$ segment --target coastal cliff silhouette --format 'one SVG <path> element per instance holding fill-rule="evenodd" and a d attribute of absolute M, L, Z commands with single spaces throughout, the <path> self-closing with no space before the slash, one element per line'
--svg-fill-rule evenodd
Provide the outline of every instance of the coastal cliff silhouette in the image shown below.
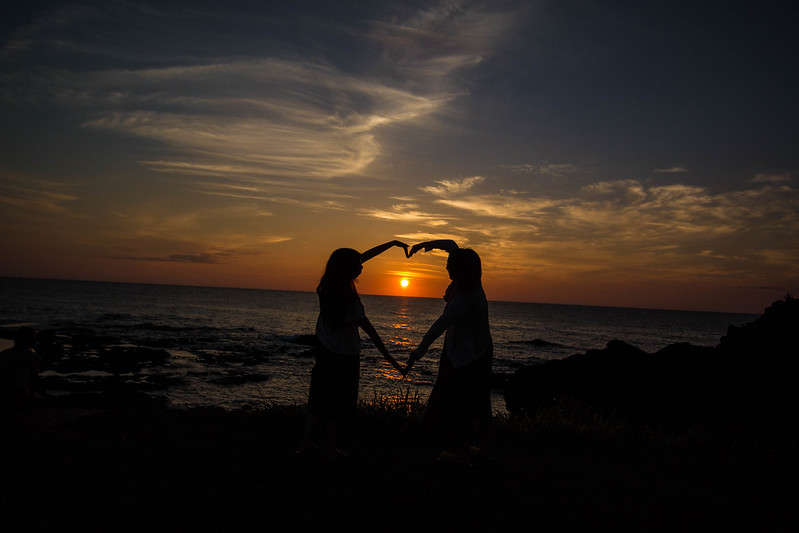
<path fill-rule="evenodd" d="M 673 431 L 699 430 L 732 430 L 749 436 L 780 438 L 799 433 L 794 424 L 789 423 L 799 406 L 799 392 L 794 383 L 799 367 L 799 353 L 796 348 L 799 329 L 799 300 L 788 295 L 784 300 L 773 302 L 758 319 L 743 326 L 730 326 L 716 347 L 700 347 L 685 343 L 669 345 L 654 353 L 648 353 L 620 340 L 611 341 L 602 350 L 591 350 L 563 359 L 519 368 L 505 383 L 505 398 L 508 411 L 513 414 L 532 417 L 543 411 L 562 408 L 589 410 L 607 417 L 611 416 L 637 424 Z"/>

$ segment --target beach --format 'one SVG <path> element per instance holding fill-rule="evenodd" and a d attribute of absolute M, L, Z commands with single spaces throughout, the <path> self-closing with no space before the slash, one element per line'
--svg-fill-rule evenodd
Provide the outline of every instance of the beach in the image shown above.
<path fill-rule="evenodd" d="M 145 529 L 193 531 L 343 528 L 354 530 L 399 531 L 428 529 L 501 530 L 505 527 L 558 530 L 588 525 L 651 531 L 729 529 L 754 520 L 760 530 L 785 531 L 796 521 L 796 457 L 789 448 L 750 446 L 723 440 L 681 439 L 542 429 L 526 433 L 497 428 L 489 456 L 472 464 L 442 461 L 417 426 L 381 418 L 361 418 L 354 427 L 352 456 L 332 463 L 301 459 L 294 455 L 305 418 L 302 408 L 279 408 L 249 413 L 202 409 L 181 411 L 168 409 L 82 410 L 55 408 L 36 413 L 2 437 L 3 530 L 141 531 Z"/>

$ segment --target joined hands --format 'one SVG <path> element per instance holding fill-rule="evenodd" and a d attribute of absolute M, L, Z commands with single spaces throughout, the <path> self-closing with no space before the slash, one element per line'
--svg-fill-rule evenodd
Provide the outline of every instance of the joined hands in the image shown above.
<path fill-rule="evenodd" d="M 428 252 L 434 249 L 439 249 L 448 252 L 458 249 L 458 245 L 454 241 L 446 239 L 440 239 L 442 240 L 425 241 L 427 242 L 418 243 L 409 248 L 409 245 L 399 240 L 393 240 L 381 246 L 383 250 L 391 246 L 395 246 L 403 248 L 406 258 L 410 258 L 420 250 Z"/>

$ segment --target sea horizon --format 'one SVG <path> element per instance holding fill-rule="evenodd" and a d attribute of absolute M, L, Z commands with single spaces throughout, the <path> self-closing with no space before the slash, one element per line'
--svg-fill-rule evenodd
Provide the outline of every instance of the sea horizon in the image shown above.
<path fill-rule="evenodd" d="M 249 291 L 268 291 L 294 293 L 306 293 L 315 294 L 315 290 L 245 287 L 214 285 L 206 285 L 171 283 L 144 282 L 138 281 L 120 281 L 62 278 L 18 276 L 8 276 L 2 275 L 0 279 L 12 279 L 37 281 L 57 281 L 81 283 L 119 284 L 128 285 L 137 285 L 161 287 L 175 287 L 205 289 L 242 290 Z M 643 307 L 579 303 L 565 303 L 540 301 L 492 299 L 489 294 L 485 294 L 488 301 L 498 303 L 519 303 L 524 304 L 575 307 L 600 308 L 630 310 L 679 312 L 690 313 L 704 313 L 752 316 L 763 311 L 756 312 L 727 311 L 709 310 L 685 309 L 665 307 Z M 442 297 L 381 294 L 358 291 L 360 296 L 372 296 L 398 298 L 406 298 L 428 300 L 442 300 L 445 287 L 442 285 Z M 764 309 L 773 302 L 766 302 L 763 307 Z"/>

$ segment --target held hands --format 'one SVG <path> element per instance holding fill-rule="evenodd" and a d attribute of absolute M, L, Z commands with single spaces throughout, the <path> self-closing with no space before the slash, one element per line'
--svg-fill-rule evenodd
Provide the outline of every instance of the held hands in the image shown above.
<path fill-rule="evenodd" d="M 439 249 L 448 252 L 458 249 L 458 245 L 454 241 L 447 239 L 441 239 L 439 240 L 428 241 L 416 244 L 411 248 L 410 252 L 406 254 L 409 259 L 412 256 L 417 252 L 422 249 L 426 252 L 428 252 L 434 249 Z"/>
<path fill-rule="evenodd" d="M 408 259 L 421 249 L 424 248 L 427 243 L 418 243 L 420 244 L 415 244 L 411 249 L 409 253 L 405 253 Z M 425 251 L 430 251 L 431 248 L 426 248 Z"/>
<path fill-rule="evenodd" d="M 423 249 L 426 253 L 434 249 L 439 249 L 447 252 L 451 252 L 459 247 L 454 241 L 446 239 L 440 239 L 416 244 L 409 250 L 408 244 L 398 240 L 390 241 L 375 247 L 363 253 L 361 260 L 362 263 L 381 253 L 391 247 L 395 246 L 403 248 L 406 258 L 410 258 L 417 252 Z"/>
<path fill-rule="evenodd" d="M 403 367 L 392 357 L 386 353 L 384 356 L 395 369 L 400 372 L 403 378 L 406 377 L 415 362 L 422 358 L 426 351 L 417 347 L 411 351 L 405 366 Z"/>
<path fill-rule="evenodd" d="M 415 362 L 421 359 L 425 352 L 425 351 L 417 347 L 411 351 L 407 362 L 405 367 L 403 376 L 407 375 L 410 370 Z"/>
<path fill-rule="evenodd" d="M 409 254 L 408 248 L 409 248 L 408 244 L 405 243 L 398 240 L 395 240 L 390 242 L 393 246 L 397 246 L 403 248 L 405 253 L 406 258 L 411 258 L 409 257 L 413 254 Z"/>
<path fill-rule="evenodd" d="M 399 371 L 403 378 L 407 375 L 408 367 L 402 367 L 393 357 L 389 359 L 389 361 L 396 370 Z"/>

